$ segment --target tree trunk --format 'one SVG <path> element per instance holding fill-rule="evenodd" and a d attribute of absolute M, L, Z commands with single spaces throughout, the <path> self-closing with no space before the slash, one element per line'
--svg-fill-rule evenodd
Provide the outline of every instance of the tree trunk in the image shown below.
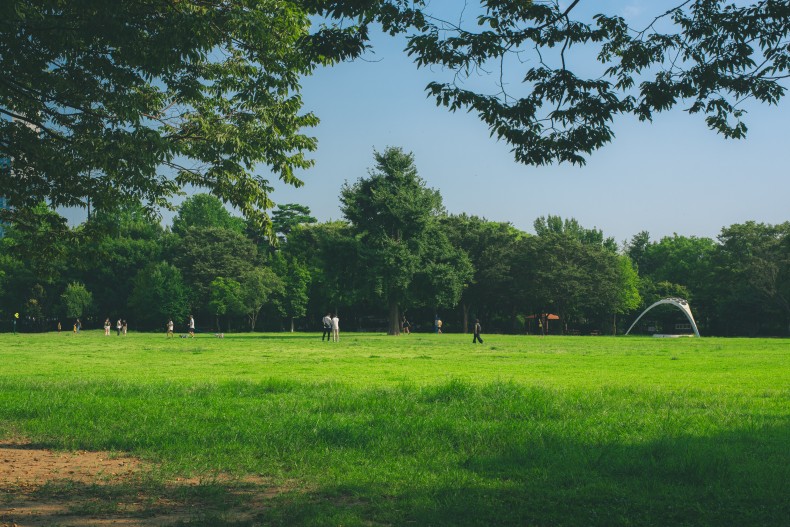
<path fill-rule="evenodd" d="M 294 319 L 292 316 L 290 319 L 290 332 L 293 333 L 294 333 Z"/>
<path fill-rule="evenodd" d="M 389 303 L 389 310 L 388 335 L 392 335 L 396 336 L 400 334 L 400 326 L 399 307 L 397 301 L 391 300 Z"/>
<path fill-rule="evenodd" d="M 617 313 L 613 314 L 613 320 L 612 331 L 613 331 L 612 335 L 615 336 L 617 335 L 617 324 L 616 319 L 617 321 L 616 314 Z"/>
<path fill-rule="evenodd" d="M 468 325 L 469 317 L 468 319 L 469 310 L 471 306 L 467 303 L 463 303 L 462 305 L 463 321 L 463 332 L 464 334 L 468 334 Z"/>

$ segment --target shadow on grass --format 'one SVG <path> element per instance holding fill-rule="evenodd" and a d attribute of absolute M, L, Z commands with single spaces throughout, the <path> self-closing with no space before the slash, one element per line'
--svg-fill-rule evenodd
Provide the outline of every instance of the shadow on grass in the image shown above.
<path fill-rule="evenodd" d="M 122 519 L 131 525 L 235 526 L 273 525 L 288 526 L 332 525 L 533 526 L 679 526 L 787 527 L 790 519 L 790 448 L 790 425 L 734 431 L 709 437 L 672 437 L 639 445 L 571 442 L 555 436 L 513 442 L 480 452 L 440 471 L 432 471 L 428 461 L 397 482 L 381 482 L 374 472 L 356 480 L 326 482 L 309 491 L 269 487 L 256 483 L 162 484 L 146 480 L 114 485 L 93 485 L 65 482 L 48 484 L 34 491 L 7 488 L 0 493 L 0 523 L 27 525 L 87 525 L 86 517 L 96 526 Z M 47 505 L 32 523 L 19 515 L 34 503 Z"/>
<path fill-rule="evenodd" d="M 790 427 L 784 426 L 754 431 L 736 431 L 709 437 L 673 437 L 638 445 L 568 443 L 557 437 L 538 444 L 513 445 L 510 450 L 491 456 L 484 455 L 470 458 L 464 467 L 479 476 L 480 483 L 461 492 L 445 487 L 436 501 L 444 505 L 438 510 L 423 510 L 418 522 L 435 525 L 447 516 L 458 518 L 458 525 L 484 525 L 486 518 L 500 518 L 493 523 L 504 525 L 602 525 L 783 526 L 790 520 L 790 502 L 787 498 L 790 478 L 790 450 L 780 446 L 790 444 Z"/>
<path fill-rule="evenodd" d="M 598 445 L 570 443 L 556 437 L 539 443 L 512 444 L 504 453 L 472 456 L 454 470 L 434 475 L 435 484 L 416 484 L 410 489 L 398 492 L 372 485 L 324 487 L 320 493 L 293 496 L 268 510 L 264 522 L 279 525 L 421 525 L 444 526 L 635 526 L 786 527 L 790 522 L 790 426 L 751 431 L 739 431 L 707 438 L 677 437 L 641 445 Z M 424 476 L 415 474 L 414 481 L 425 481 Z"/>
<path fill-rule="evenodd" d="M 49 526 L 110 525 L 120 523 L 124 525 L 174 525 L 233 526 L 256 525 L 256 519 L 279 490 L 248 483 L 173 483 L 164 484 L 145 480 L 110 484 L 88 484 L 63 479 L 51 482 L 39 487 L 21 486 L 6 483 L 0 490 L 0 525 Z"/>

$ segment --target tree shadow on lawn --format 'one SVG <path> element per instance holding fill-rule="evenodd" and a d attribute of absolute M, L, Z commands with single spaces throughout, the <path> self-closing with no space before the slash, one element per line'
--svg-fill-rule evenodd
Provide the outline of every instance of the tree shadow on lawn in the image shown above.
<path fill-rule="evenodd" d="M 504 451 L 473 456 L 436 477 L 440 483 L 429 486 L 418 484 L 406 492 L 393 492 L 378 485 L 339 486 L 308 495 L 302 495 L 271 509 L 267 515 L 278 525 L 351 525 L 514 526 L 636 526 L 785 527 L 790 524 L 790 425 L 738 431 L 708 437 L 674 437 L 639 445 L 579 444 L 555 437 L 536 442 L 509 445 Z M 425 481 L 424 474 L 414 474 L 414 482 Z"/>
<path fill-rule="evenodd" d="M 568 443 L 559 438 L 549 439 L 540 444 L 515 445 L 508 451 L 470 458 L 463 466 L 480 478 L 477 485 L 460 492 L 450 487 L 440 490 L 441 510 L 423 509 L 417 523 L 438 524 L 441 518 L 450 516 L 458 519 L 457 525 L 610 525 L 777 526 L 787 525 L 790 518 L 790 501 L 787 497 L 790 472 L 790 425 L 755 431 L 739 431 L 708 437 L 672 437 L 637 445 Z"/>
<path fill-rule="evenodd" d="M 142 479 L 112 484 L 76 482 L 65 479 L 51 481 L 39 486 L 5 484 L 0 491 L 0 525 L 36 527 L 42 526 L 99 526 L 120 524 L 127 526 L 203 525 L 207 526 L 242 525 L 253 525 L 253 519 L 265 507 L 263 503 L 277 493 L 277 489 L 266 488 L 256 484 L 204 482 L 161 483 Z"/>
<path fill-rule="evenodd" d="M 104 525 L 123 518 L 126 525 L 248 526 L 259 525 L 303 526 L 307 525 L 558 526 L 687 526 L 786 527 L 790 522 L 790 487 L 790 425 L 729 432 L 710 437 L 672 437 L 644 444 L 584 444 L 550 436 L 502 446 L 498 451 L 482 451 L 453 466 L 432 469 L 430 460 L 415 474 L 404 474 L 407 481 L 381 482 L 374 470 L 366 481 L 329 483 L 312 489 L 272 487 L 260 482 L 157 483 L 145 480 L 108 485 L 55 482 L 36 489 L 3 490 L 0 494 L 0 525 L 14 521 L 20 525 Z M 35 501 L 55 506 L 36 517 L 36 521 L 20 521 L 20 509 Z"/>

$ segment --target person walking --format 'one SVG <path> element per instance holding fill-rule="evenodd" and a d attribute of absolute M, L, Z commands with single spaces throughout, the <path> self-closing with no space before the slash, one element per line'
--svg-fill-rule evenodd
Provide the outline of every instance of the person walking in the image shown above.
<path fill-rule="evenodd" d="M 335 314 L 332 318 L 331 320 L 331 324 L 333 340 L 335 342 L 339 342 L 339 318 L 337 314 Z"/>
<path fill-rule="evenodd" d="M 481 325 L 479 319 L 475 319 L 474 331 L 473 344 L 478 342 L 482 344 L 483 342 L 482 338 L 480 337 L 481 331 Z"/>
<path fill-rule="evenodd" d="M 124 320 L 126 319 L 122 320 L 122 332 L 123 336 L 126 336 L 127 334 L 128 328 L 128 324 L 126 320 Z"/>
<path fill-rule="evenodd" d="M 331 339 L 332 333 L 332 316 L 330 312 L 326 312 L 328 313 L 323 317 L 322 322 L 323 326 L 322 341 L 323 342 L 325 338 L 328 343 Z"/>
<path fill-rule="evenodd" d="M 174 324 L 172 319 L 169 319 L 168 323 L 167 324 L 167 330 L 166 337 L 174 337 Z"/>
<path fill-rule="evenodd" d="M 405 315 L 404 314 L 402 321 L 402 332 L 406 334 L 410 334 L 410 324 Z"/>
<path fill-rule="evenodd" d="M 109 318 L 106 318 L 105 322 L 104 323 L 104 335 L 106 336 L 110 336 L 111 327 L 111 323 Z"/>
<path fill-rule="evenodd" d="M 189 321 L 188 325 L 189 329 L 189 333 L 190 337 L 194 338 L 195 336 L 195 321 L 193 315 L 189 314 Z"/>
<path fill-rule="evenodd" d="M 122 327 L 122 322 L 120 318 L 116 321 L 117 336 L 120 336 Z"/>

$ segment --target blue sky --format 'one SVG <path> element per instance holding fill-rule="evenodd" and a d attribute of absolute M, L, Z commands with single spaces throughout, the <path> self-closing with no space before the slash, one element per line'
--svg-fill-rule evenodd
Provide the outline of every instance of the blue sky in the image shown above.
<path fill-rule="evenodd" d="M 489 137 L 487 128 L 474 115 L 450 113 L 425 97 L 424 86 L 442 72 L 419 71 L 402 51 L 403 42 L 382 35 L 374 40 L 375 53 L 365 60 L 321 70 L 304 82 L 304 107 L 321 117 L 321 125 L 309 132 L 320 140 L 314 168 L 301 174 L 306 184 L 298 190 L 277 185 L 273 198 L 278 203 L 298 202 L 309 206 L 318 220 L 340 219 L 338 195 L 343 182 L 365 177 L 373 162 L 373 150 L 396 145 L 414 153 L 418 171 L 428 185 L 441 191 L 448 212 L 473 214 L 497 221 L 507 221 L 530 233 L 535 218 L 550 214 L 577 218 L 585 227 L 597 227 L 620 242 L 645 229 L 654 240 L 674 234 L 716 237 L 722 227 L 750 220 L 775 224 L 790 220 L 790 173 L 790 153 L 785 128 L 790 116 L 786 99 L 777 107 L 747 106 L 748 138 L 742 141 L 727 140 L 707 129 L 702 116 L 690 116 L 680 109 L 657 115 L 651 125 L 626 116 L 615 122 L 615 142 L 592 154 L 583 168 L 569 165 L 533 167 L 515 163 L 507 145 Z M 648 2 L 611 0 L 594 2 L 594 9 L 613 9 L 637 23 L 657 12 Z M 582 60 L 587 60 L 589 52 L 581 53 Z M 476 78 L 469 82 L 487 82 Z"/>

